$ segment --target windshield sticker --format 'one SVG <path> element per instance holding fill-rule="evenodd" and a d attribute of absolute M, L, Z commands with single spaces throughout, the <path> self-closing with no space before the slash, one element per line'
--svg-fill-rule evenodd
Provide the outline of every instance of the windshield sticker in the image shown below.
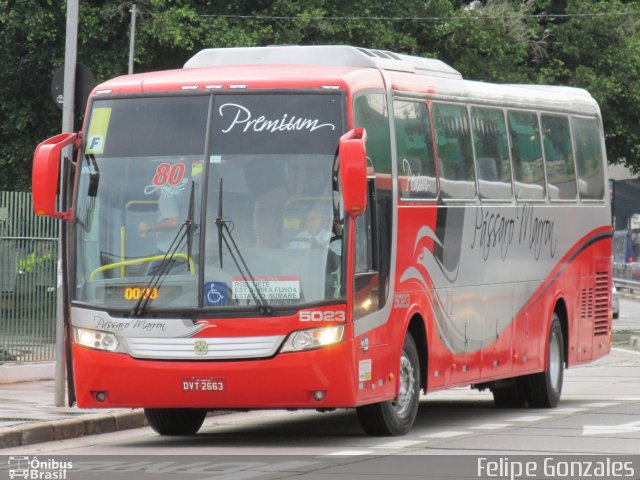
<path fill-rule="evenodd" d="M 195 177 L 198 175 L 202 174 L 204 170 L 203 163 L 204 162 L 198 161 L 193 162 L 193 163 L 191 167 L 191 177 Z"/>
<path fill-rule="evenodd" d="M 300 282 L 298 277 L 254 277 L 256 287 L 264 299 L 271 300 L 295 300 L 300 299 Z M 234 277 L 232 284 L 232 298 L 235 300 L 253 300 L 253 295 L 249 288 L 253 289 L 253 283 L 249 281 L 249 284 L 239 277 Z"/>
<path fill-rule="evenodd" d="M 112 108 L 94 108 L 92 114 L 86 146 L 85 153 L 88 154 L 103 154 L 104 152 L 106 142 L 107 134 Z"/>
<path fill-rule="evenodd" d="M 243 155 L 318 154 L 335 155 L 339 139 L 343 129 L 343 97 L 337 94 L 280 94 L 244 95 L 220 95 L 216 97 L 211 140 L 211 155 Z"/>
<path fill-rule="evenodd" d="M 307 131 L 311 132 L 323 128 L 327 128 L 334 131 L 337 127 L 331 123 L 320 123 L 320 120 L 316 118 L 306 118 L 285 113 L 279 118 L 268 118 L 263 115 L 261 115 L 256 118 L 248 108 L 234 103 L 225 103 L 219 107 L 219 113 L 222 118 L 228 121 L 227 127 L 221 129 L 222 133 L 228 133 L 237 128 L 243 132 L 251 131 L 256 132 L 267 132 L 272 133 L 290 131 Z"/>
<path fill-rule="evenodd" d="M 204 288 L 205 306 L 225 306 L 227 303 L 227 297 L 228 287 L 226 283 L 222 282 L 206 282 Z"/>
<path fill-rule="evenodd" d="M 185 163 L 177 163 L 172 165 L 168 163 L 162 163 L 157 166 L 156 171 L 151 184 L 146 186 L 144 190 L 145 195 L 150 195 L 159 190 L 162 195 L 167 198 L 177 195 L 184 191 L 189 180 L 184 176 L 186 168 Z"/>

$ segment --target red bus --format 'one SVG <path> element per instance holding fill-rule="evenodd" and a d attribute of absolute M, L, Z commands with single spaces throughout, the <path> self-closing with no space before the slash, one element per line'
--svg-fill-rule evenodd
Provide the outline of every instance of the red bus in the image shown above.
<path fill-rule="evenodd" d="M 462 385 L 491 390 L 497 407 L 555 407 L 561 396 L 564 369 L 608 354 L 611 341 L 610 291 L 612 235 L 602 123 L 598 105 L 585 90 L 564 87 L 490 84 L 464 80 L 456 70 L 437 60 L 347 46 L 282 46 L 203 50 L 189 60 L 182 69 L 125 76 L 102 83 L 92 92 L 82 133 L 58 135 L 40 145 L 34 154 L 33 187 L 36 212 L 65 219 L 68 235 L 65 264 L 71 377 L 80 408 L 143 407 L 152 428 L 164 435 L 197 433 L 207 412 L 216 409 L 314 409 L 355 408 L 366 433 L 396 436 L 408 432 L 417 416 L 420 394 Z M 75 162 L 67 161 L 69 208 L 55 209 L 60 150 L 68 144 L 78 149 Z"/>

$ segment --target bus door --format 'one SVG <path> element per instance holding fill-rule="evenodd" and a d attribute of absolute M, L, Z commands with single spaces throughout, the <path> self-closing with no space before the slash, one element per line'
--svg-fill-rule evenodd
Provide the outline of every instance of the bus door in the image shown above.
<path fill-rule="evenodd" d="M 445 384 L 469 384 L 480 377 L 482 325 L 481 316 L 482 310 L 483 286 L 465 286 L 451 289 L 451 300 L 449 322 L 449 334 L 450 350 L 452 350 L 449 368 L 445 369 Z"/>
<path fill-rule="evenodd" d="M 526 371 L 534 368 L 532 361 L 538 358 L 539 352 L 539 341 L 535 334 L 536 323 L 546 324 L 546 320 L 542 316 L 541 308 L 534 309 L 534 307 L 526 303 L 535 293 L 539 282 L 531 281 L 529 282 L 523 282 L 514 284 L 514 307 L 513 311 L 514 325 L 513 350 L 512 354 L 513 366 L 513 371 Z"/>
<path fill-rule="evenodd" d="M 483 337 L 490 342 L 483 350 L 481 377 L 501 376 L 510 372 L 512 367 L 512 353 L 513 327 L 512 317 L 513 307 L 513 293 L 514 289 L 512 285 L 496 284 L 492 285 L 485 285 L 484 289 L 483 310 Z"/>

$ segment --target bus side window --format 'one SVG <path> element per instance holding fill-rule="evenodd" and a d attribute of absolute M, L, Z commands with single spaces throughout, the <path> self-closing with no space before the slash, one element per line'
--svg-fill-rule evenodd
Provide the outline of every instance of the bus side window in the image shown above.
<path fill-rule="evenodd" d="M 575 199 L 577 194 L 576 181 L 568 118 L 564 116 L 544 114 L 541 117 L 543 142 L 549 194 L 550 200 L 570 200 Z"/>
<path fill-rule="evenodd" d="M 581 199 L 604 199 L 604 177 L 601 138 L 601 132 L 597 120 L 588 118 L 572 117 L 571 121 L 576 155 L 579 184 L 579 191 Z"/>
<path fill-rule="evenodd" d="M 375 278 L 375 289 L 379 294 L 374 308 L 383 308 L 386 301 L 387 289 L 383 288 L 378 289 L 377 285 L 387 285 L 389 281 L 392 237 L 391 233 L 393 212 L 392 203 L 390 122 L 388 106 L 385 93 L 373 92 L 355 96 L 354 101 L 354 127 L 365 127 L 367 135 L 366 149 L 369 166 L 373 166 L 374 176 L 369 180 L 371 190 L 367 210 L 371 216 L 372 244 L 372 250 L 377 256 L 374 260 L 378 274 Z"/>
<path fill-rule="evenodd" d="M 508 111 L 508 118 L 509 133 L 511 141 L 511 151 L 513 163 L 516 198 L 520 200 L 543 200 L 545 196 L 545 178 L 539 125 L 536 113 L 521 111 Z"/>
<path fill-rule="evenodd" d="M 396 134 L 396 146 L 398 169 L 398 187 L 400 199 L 433 199 L 437 197 L 436 174 L 433 142 L 430 119 L 427 105 L 423 102 L 395 99 L 394 104 L 394 118 Z"/>
<path fill-rule="evenodd" d="M 510 200 L 512 196 L 511 175 L 511 169 L 505 121 L 503 111 L 499 109 L 482 108 L 472 107 L 471 112 L 472 133 L 476 158 L 476 165 L 479 187 L 480 198 L 495 200 Z"/>
<path fill-rule="evenodd" d="M 365 213 L 356 218 L 355 223 L 355 261 L 354 274 L 368 273 L 377 269 L 375 241 L 375 226 L 374 201 L 375 196 L 374 191 L 373 179 L 369 179 L 367 187 L 367 205 Z"/>
<path fill-rule="evenodd" d="M 440 181 L 440 188 L 443 198 L 458 199 L 472 199 L 476 197 L 475 177 L 469 120 L 467 110 L 464 106 L 458 105 L 433 103 L 433 116 L 438 164 L 438 174 Z"/>
<path fill-rule="evenodd" d="M 365 213 L 355 219 L 355 248 L 354 281 L 355 285 L 354 304 L 354 317 L 357 319 L 380 308 L 384 302 L 384 297 L 380 298 L 381 292 L 379 287 L 380 277 L 378 269 L 377 230 L 376 220 L 375 193 L 374 179 L 370 178 L 367 184 L 367 205 Z"/>

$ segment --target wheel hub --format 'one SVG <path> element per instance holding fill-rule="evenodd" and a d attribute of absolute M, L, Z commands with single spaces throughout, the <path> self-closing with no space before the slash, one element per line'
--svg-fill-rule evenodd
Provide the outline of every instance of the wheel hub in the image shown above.
<path fill-rule="evenodd" d="M 414 394 L 415 381 L 414 374 L 414 370 L 408 357 L 403 350 L 400 362 L 400 388 L 398 398 L 391 403 L 398 416 L 403 416 L 408 412 L 410 408 Z"/>
<path fill-rule="evenodd" d="M 560 346 L 558 336 L 555 332 L 551 335 L 549 346 L 549 377 L 551 385 L 554 391 L 558 391 L 560 382 L 560 375 L 562 359 L 560 357 Z"/>

